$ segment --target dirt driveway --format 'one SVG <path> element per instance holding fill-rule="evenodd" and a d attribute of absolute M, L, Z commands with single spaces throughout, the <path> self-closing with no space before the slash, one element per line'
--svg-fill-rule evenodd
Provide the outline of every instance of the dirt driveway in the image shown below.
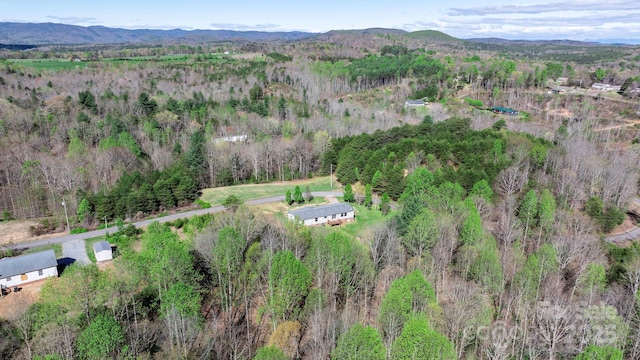
<path fill-rule="evenodd" d="M 92 264 L 87 254 L 84 240 L 71 240 L 61 243 L 62 247 L 63 257 L 66 258 L 74 259 L 76 264 Z"/>
<path fill-rule="evenodd" d="M 0 297 L 0 319 L 11 320 L 9 321 L 15 320 L 25 313 L 32 304 L 39 300 L 40 296 L 40 291 L 42 286 L 46 280 L 41 280 L 32 283 L 24 284 L 19 287 L 20 291 L 16 293 L 12 291 L 1 299 Z"/>

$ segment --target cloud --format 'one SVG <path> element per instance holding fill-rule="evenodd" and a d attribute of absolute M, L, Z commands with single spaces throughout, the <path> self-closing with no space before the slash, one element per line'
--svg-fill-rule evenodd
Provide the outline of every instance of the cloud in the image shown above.
<path fill-rule="evenodd" d="M 569 11 L 575 12 L 596 11 L 621 11 L 638 10 L 640 7 L 640 1 L 635 0 L 627 1 L 582 1 L 572 0 L 574 1 L 560 2 L 542 3 L 526 5 L 503 5 L 465 8 L 451 8 L 446 14 L 450 16 L 478 16 L 502 14 L 539 14 L 552 12 Z"/>
<path fill-rule="evenodd" d="M 640 1 L 586 1 L 570 0 L 566 3 L 543 3 L 527 5 L 514 5 L 475 7 L 450 9 L 449 13 L 440 18 L 424 22 L 418 21 L 400 26 L 404 30 L 411 31 L 427 29 L 438 30 L 459 38 L 490 37 L 498 37 L 508 39 L 571 39 L 575 40 L 613 38 L 619 38 L 623 33 L 625 37 L 633 38 L 640 37 Z"/>
<path fill-rule="evenodd" d="M 478 23 L 501 25 L 511 25 L 525 27 L 564 26 L 568 27 L 575 26 L 584 26 L 601 27 L 617 23 L 627 24 L 629 27 L 633 27 L 640 22 L 640 13 L 628 13 L 620 15 L 613 14 L 609 15 L 604 15 L 600 14 L 576 17 L 531 17 L 519 18 L 497 17 L 485 17 L 474 22 Z"/>
<path fill-rule="evenodd" d="M 260 24 L 252 25 L 229 23 L 211 23 L 210 27 L 214 29 L 226 30 L 247 31 L 263 31 L 276 30 L 280 30 L 280 25 L 274 24 Z"/>
<path fill-rule="evenodd" d="M 50 15 L 46 17 L 57 21 L 61 23 L 70 24 L 82 24 L 84 23 L 97 24 L 101 23 L 96 18 L 90 17 L 77 17 L 69 16 L 71 17 L 66 17 L 54 16 Z"/>
<path fill-rule="evenodd" d="M 584 16 L 559 16 L 555 17 L 541 16 L 513 17 L 509 16 L 501 17 L 497 16 L 493 17 L 467 18 L 462 17 L 456 18 L 448 18 L 425 22 L 416 22 L 404 24 L 399 27 L 407 31 L 414 31 L 427 29 L 438 30 L 456 37 L 463 38 L 494 37 L 509 39 L 570 39 L 574 40 L 620 38 L 622 33 L 626 38 L 640 38 L 640 12 L 628 12 L 620 15 L 610 14 L 591 14 Z"/>

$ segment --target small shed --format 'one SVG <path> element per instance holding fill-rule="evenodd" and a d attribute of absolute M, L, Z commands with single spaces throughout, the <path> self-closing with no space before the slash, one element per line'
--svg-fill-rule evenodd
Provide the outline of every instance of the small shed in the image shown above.
<path fill-rule="evenodd" d="M 107 241 L 102 241 L 95 243 L 93 247 L 94 248 L 94 252 L 96 259 L 97 262 L 105 261 L 113 259 L 112 247 L 111 246 Z"/>
<path fill-rule="evenodd" d="M 41 252 L 0 259 L 0 285 L 7 287 L 18 286 L 27 283 L 51 277 L 58 277 L 57 265 L 58 265 L 54 250 L 47 250 Z"/>
<path fill-rule="evenodd" d="M 355 217 L 355 212 L 352 206 L 346 203 L 335 203 L 337 204 L 332 204 L 317 206 L 310 206 L 288 212 L 288 218 L 291 220 L 296 220 L 301 221 L 305 226 L 320 225 L 339 225 L 344 223 L 353 221 Z"/>

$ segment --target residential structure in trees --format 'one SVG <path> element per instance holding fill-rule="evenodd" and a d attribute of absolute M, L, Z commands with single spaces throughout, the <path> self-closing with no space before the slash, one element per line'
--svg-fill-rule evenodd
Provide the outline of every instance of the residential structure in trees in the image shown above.
<path fill-rule="evenodd" d="M 339 225 L 344 223 L 353 221 L 355 218 L 355 211 L 353 207 L 345 203 L 339 203 L 335 204 L 331 204 L 318 206 L 306 207 L 299 209 L 290 211 L 287 217 L 291 220 L 298 220 L 307 226 L 316 225 Z"/>

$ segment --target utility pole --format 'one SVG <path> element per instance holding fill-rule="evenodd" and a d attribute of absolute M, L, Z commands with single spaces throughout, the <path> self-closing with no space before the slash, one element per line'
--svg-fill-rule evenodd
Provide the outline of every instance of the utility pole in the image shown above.
<path fill-rule="evenodd" d="M 62 199 L 62 203 L 61 203 L 64 208 L 66 221 L 67 227 L 67 232 L 71 233 L 70 232 L 70 229 L 68 215 L 67 210 L 66 203 L 63 197 Z"/>

